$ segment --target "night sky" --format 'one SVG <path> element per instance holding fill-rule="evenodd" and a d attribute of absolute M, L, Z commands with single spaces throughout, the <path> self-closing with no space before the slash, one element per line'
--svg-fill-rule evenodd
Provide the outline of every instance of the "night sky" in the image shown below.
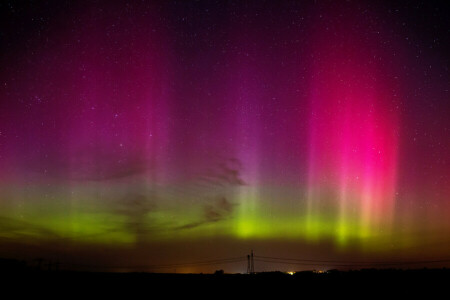
<path fill-rule="evenodd" d="M 426 1 L 0 1 L 0 256 L 30 260 L 40 257 L 73 266 L 131 266 L 127 270 L 156 271 L 145 266 L 246 256 L 252 248 L 259 255 L 333 261 L 410 261 L 447 259 L 450 252 L 450 132 L 449 11 L 442 2 Z M 246 272 L 246 261 L 225 265 L 185 266 L 157 271 L 206 272 L 221 268 L 228 272 Z M 315 265 L 293 266 L 259 262 L 256 271 L 319 268 Z M 428 267 L 450 266 L 444 263 Z"/>

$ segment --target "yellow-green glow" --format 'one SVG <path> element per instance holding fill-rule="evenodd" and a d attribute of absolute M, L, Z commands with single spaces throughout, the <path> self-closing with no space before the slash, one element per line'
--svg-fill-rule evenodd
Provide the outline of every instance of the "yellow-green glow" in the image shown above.
<path fill-rule="evenodd" d="M 390 250 L 385 245 L 390 245 L 396 236 L 396 231 L 388 225 L 377 224 L 376 228 L 369 222 L 364 222 L 358 214 L 342 214 L 337 207 L 330 207 L 326 210 L 308 211 L 304 202 L 298 199 L 294 190 L 283 194 L 285 198 L 275 201 L 270 196 L 274 188 L 241 187 L 235 191 L 233 206 L 229 211 L 213 201 L 195 205 L 189 205 L 175 200 L 167 193 L 161 192 L 160 197 L 165 200 L 146 210 L 139 206 L 135 207 L 121 201 L 122 195 L 117 192 L 104 192 L 101 201 L 95 198 L 89 188 L 79 188 L 75 195 L 71 194 L 70 201 L 58 201 L 68 197 L 63 194 L 52 191 L 51 197 L 35 199 L 31 195 L 44 193 L 37 186 L 27 194 L 3 202 L 1 207 L 2 227 L 12 229 L 0 231 L 0 237 L 30 240 L 58 240 L 84 244 L 104 244 L 122 246 L 132 246 L 139 242 L 173 241 L 223 237 L 241 240 L 281 240 L 315 244 L 329 241 L 338 249 L 359 248 L 365 251 L 377 251 Z M 187 189 L 183 189 L 186 203 L 196 200 L 197 195 L 192 193 Z M 395 239 L 398 245 L 411 246 L 417 241 Z M 219 217 L 207 215 L 208 207 L 213 207 L 214 213 L 219 213 Z M 143 203 L 151 202 L 151 198 L 144 198 Z"/>

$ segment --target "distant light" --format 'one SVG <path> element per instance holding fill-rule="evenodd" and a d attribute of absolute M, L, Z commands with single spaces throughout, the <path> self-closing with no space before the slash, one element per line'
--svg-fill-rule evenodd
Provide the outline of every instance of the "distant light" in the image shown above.
<path fill-rule="evenodd" d="M 286 272 L 288 273 L 286 274 L 293 275 L 296 273 L 291 271 L 290 272 Z"/>

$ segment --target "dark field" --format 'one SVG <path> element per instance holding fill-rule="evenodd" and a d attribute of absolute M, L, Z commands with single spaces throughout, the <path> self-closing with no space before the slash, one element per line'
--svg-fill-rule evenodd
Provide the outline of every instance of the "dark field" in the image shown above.
<path fill-rule="evenodd" d="M 432 294 L 437 293 L 439 298 L 447 299 L 450 280 L 450 269 L 421 269 L 411 270 L 389 269 L 366 269 L 350 271 L 331 270 L 324 273 L 316 273 L 312 271 L 301 271 L 292 275 L 281 272 L 272 272 L 249 274 L 224 274 L 220 272 L 213 274 L 168 274 L 146 273 L 114 273 L 94 272 L 46 271 L 29 268 L 25 265 L 15 264 L 1 268 L 1 283 L 4 289 L 11 289 L 20 294 L 46 294 L 63 298 L 76 295 L 119 295 L 126 294 L 126 299 L 140 297 L 145 294 L 154 299 L 155 293 L 159 293 L 157 298 L 189 294 L 196 294 L 208 297 L 238 296 L 241 292 L 247 295 L 282 295 L 289 294 L 297 298 L 303 295 L 315 295 L 320 297 L 327 296 L 341 295 L 357 298 L 376 295 L 414 295 L 419 292 L 423 295 L 427 295 L 426 299 L 438 299 Z"/>

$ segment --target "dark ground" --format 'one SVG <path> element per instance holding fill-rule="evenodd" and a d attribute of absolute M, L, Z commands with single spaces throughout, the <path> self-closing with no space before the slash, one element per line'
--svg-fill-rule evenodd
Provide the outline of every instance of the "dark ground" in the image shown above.
<path fill-rule="evenodd" d="M 191 295 L 209 298 L 213 297 L 228 298 L 242 295 L 258 297 L 272 295 L 278 299 L 288 295 L 297 298 L 304 298 L 300 296 L 334 297 L 338 295 L 353 298 L 390 297 L 394 295 L 399 296 L 403 299 L 410 296 L 421 296 L 426 299 L 449 299 L 450 275 L 450 269 L 423 269 L 411 270 L 389 269 L 366 269 L 354 271 L 342 271 L 332 270 L 321 274 L 310 271 L 298 272 L 294 275 L 278 272 L 257 273 L 249 275 L 244 274 L 182 274 L 128 273 L 77 272 L 69 271 L 41 271 L 16 261 L 0 264 L 0 283 L 3 291 L 8 290 L 16 295 L 45 295 L 59 298 L 87 296 L 99 296 L 104 297 L 125 295 L 125 299 L 146 298 L 170 298 Z"/>

